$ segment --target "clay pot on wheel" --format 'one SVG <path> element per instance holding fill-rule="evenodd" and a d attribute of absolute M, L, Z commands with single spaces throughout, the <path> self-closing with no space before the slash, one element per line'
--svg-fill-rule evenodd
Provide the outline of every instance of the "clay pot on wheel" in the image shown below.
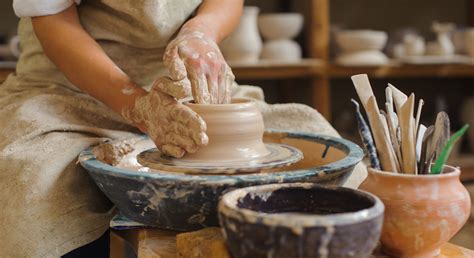
<path fill-rule="evenodd" d="M 391 173 L 368 168 L 368 178 L 361 184 L 360 189 L 373 193 L 381 199 L 385 206 L 384 224 L 381 239 L 382 247 L 385 253 L 399 257 L 436 257 L 440 252 L 440 247 L 454 236 L 466 222 L 470 214 L 471 204 L 469 194 L 459 179 L 460 169 L 449 166 L 445 166 L 443 174 L 435 175 L 412 175 Z"/>
<path fill-rule="evenodd" d="M 187 103 L 186 105 L 203 118 L 207 125 L 207 134 L 209 138 L 209 142 L 207 146 L 201 148 L 197 153 L 187 153 L 184 159 L 189 160 L 211 161 L 218 160 L 221 162 L 226 161 L 243 161 L 252 160 L 269 154 L 264 144 L 262 139 L 264 131 L 263 117 L 258 109 L 257 104 L 253 101 L 241 99 L 234 99 L 231 104 L 197 104 Z"/>

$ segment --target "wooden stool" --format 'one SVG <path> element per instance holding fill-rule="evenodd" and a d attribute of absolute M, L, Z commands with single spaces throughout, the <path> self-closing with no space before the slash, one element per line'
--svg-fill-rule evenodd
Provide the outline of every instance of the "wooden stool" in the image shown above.
<path fill-rule="evenodd" d="M 129 230 L 114 230 L 113 232 L 121 237 L 132 246 L 136 253 L 138 258 L 177 258 L 176 237 L 179 232 L 170 231 L 155 229 L 131 229 Z M 441 247 L 441 253 L 437 258 L 470 258 L 474 257 L 474 251 L 449 243 L 447 243 Z M 390 256 L 375 254 L 371 258 L 384 258 Z M 202 258 L 217 257 L 210 253 L 206 253 L 206 256 L 202 256 Z"/>

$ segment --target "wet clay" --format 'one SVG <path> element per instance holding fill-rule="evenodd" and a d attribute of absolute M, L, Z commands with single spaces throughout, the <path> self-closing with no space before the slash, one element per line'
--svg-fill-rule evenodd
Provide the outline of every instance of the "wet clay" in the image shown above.
<path fill-rule="evenodd" d="M 169 43 L 164 55 L 164 64 L 168 67 L 172 80 L 177 81 L 190 81 L 190 86 L 186 84 L 187 90 L 191 88 L 194 99 L 198 104 L 221 104 L 230 103 L 231 97 L 231 88 L 235 77 L 226 62 L 216 42 L 206 34 L 207 28 L 200 26 L 199 31 L 195 28 L 189 28 L 185 25 L 174 39 Z"/>
<path fill-rule="evenodd" d="M 93 148 L 92 152 L 98 159 L 106 163 L 114 166 L 119 164 L 123 157 L 128 154 L 135 150 L 133 146 L 135 142 L 134 140 L 127 140 L 129 141 L 108 142 L 102 143 Z"/>
<path fill-rule="evenodd" d="M 158 148 L 165 154 L 173 157 L 180 158 L 187 152 L 190 153 L 196 152 L 200 147 L 206 145 L 208 141 L 206 133 L 206 123 L 196 113 L 181 103 L 175 98 L 162 92 L 160 83 L 158 83 L 153 86 L 151 91 L 144 96 L 138 97 L 133 108 L 124 110 L 122 113 L 123 117 L 142 128 L 144 128 L 148 135 L 155 143 Z"/>
<path fill-rule="evenodd" d="M 188 153 L 183 157 L 187 160 L 195 160 L 211 162 L 216 161 L 247 161 L 268 155 L 269 153 L 263 142 L 264 125 L 262 116 L 255 102 L 241 99 L 235 99 L 231 104 L 217 105 L 207 105 L 188 103 L 185 105 L 195 112 L 206 122 L 209 141 L 207 145 L 194 153 Z"/>

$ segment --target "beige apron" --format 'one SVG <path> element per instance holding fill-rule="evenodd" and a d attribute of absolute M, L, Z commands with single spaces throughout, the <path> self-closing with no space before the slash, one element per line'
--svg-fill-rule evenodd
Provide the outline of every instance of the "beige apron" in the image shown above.
<path fill-rule="evenodd" d="M 83 93 L 70 83 L 46 57 L 34 33 L 29 19 L 21 19 L 19 29 L 23 52 L 18 63 L 16 73 L 11 75 L 0 87 L 0 229 L 0 257 L 57 257 L 96 239 L 106 231 L 113 213 L 112 205 L 98 189 L 83 169 L 76 164 L 77 155 L 85 148 L 106 140 L 132 137 L 137 131 L 111 110 L 97 101 Z M 150 85 L 155 78 L 166 73 L 161 60 L 167 41 L 192 14 L 201 2 L 196 0 L 84 0 L 78 8 L 82 25 L 100 44 L 108 55 L 136 82 L 143 87 Z M 299 104 L 281 105 L 268 105 L 259 100 L 267 127 L 325 133 L 335 135 L 335 131 L 315 110 Z M 254 87 L 239 87 L 235 91 L 235 96 L 246 97 L 263 100 L 261 89 Z M 361 176 L 352 177 L 352 186 L 360 183 Z M 363 175 L 363 169 L 355 174 Z"/>

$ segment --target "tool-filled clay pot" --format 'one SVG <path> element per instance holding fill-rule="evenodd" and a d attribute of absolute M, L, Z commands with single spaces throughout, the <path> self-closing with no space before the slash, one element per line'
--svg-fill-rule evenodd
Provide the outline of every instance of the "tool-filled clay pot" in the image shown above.
<path fill-rule="evenodd" d="M 381 239 L 382 246 L 385 253 L 399 257 L 434 257 L 439 254 L 441 245 L 450 240 L 461 228 L 465 223 L 470 215 L 471 203 L 469 194 L 459 180 L 460 169 L 449 166 L 445 166 L 443 174 L 435 175 L 413 175 L 390 173 L 368 168 L 368 177 L 359 188 L 372 193 L 381 199 L 385 206 L 384 224 Z"/>

